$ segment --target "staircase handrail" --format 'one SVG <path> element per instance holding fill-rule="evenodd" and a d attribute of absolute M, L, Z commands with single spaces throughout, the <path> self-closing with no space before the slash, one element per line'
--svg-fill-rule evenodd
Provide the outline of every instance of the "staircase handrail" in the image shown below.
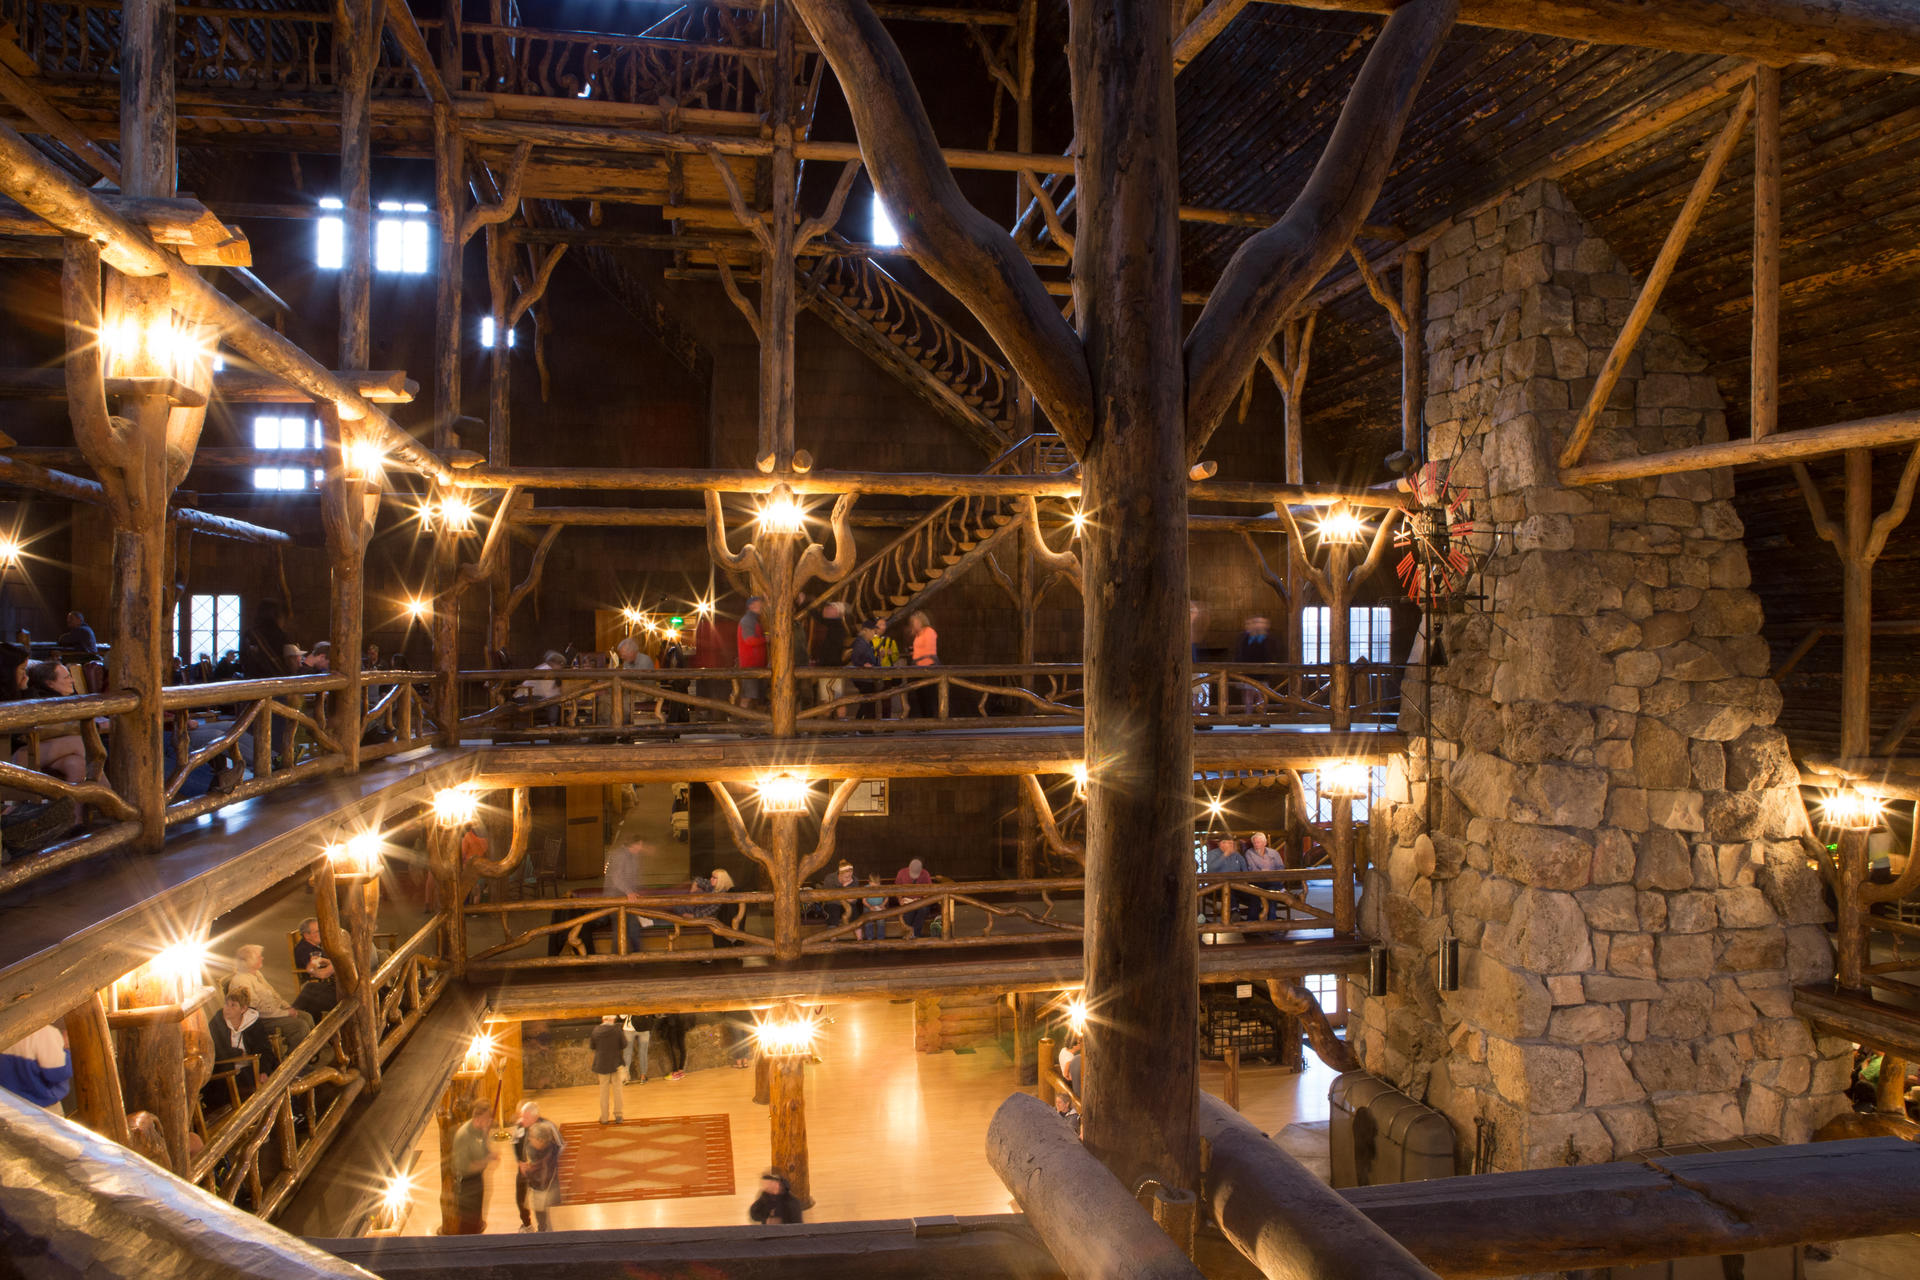
<path fill-rule="evenodd" d="M 889 542 L 862 561 L 844 578 L 813 597 L 796 615 L 802 619 L 810 616 L 826 603 L 839 598 L 880 562 L 895 553 L 898 548 L 921 534 L 931 525 L 951 512 L 955 505 L 966 500 L 965 495 L 956 495 L 935 507 Z M 1046 441 L 1059 439 L 1056 433 L 1035 431 L 1005 449 L 983 468 L 981 475 L 1001 474 L 1027 447 Z"/>

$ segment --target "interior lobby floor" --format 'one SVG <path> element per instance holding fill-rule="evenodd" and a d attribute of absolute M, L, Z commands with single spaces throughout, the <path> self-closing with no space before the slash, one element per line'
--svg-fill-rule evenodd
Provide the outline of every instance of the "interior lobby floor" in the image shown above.
<path fill-rule="evenodd" d="M 807 1221 L 848 1221 L 945 1214 L 990 1214 L 1010 1212 L 1010 1196 L 985 1161 L 985 1133 L 994 1110 L 1015 1089 L 1013 1063 L 999 1047 L 984 1044 L 975 1052 L 915 1053 L 912 1002 L 872 1002 L 829 1007 L 817 1048 L 820 1062 L 807 1070 L 806 1103 L 814 1204 Z M 627 1118 L 726 1114 L 730 1122 L 734 1170 L 734 1195 L 556 1207 L 552 1214 L 555 1230 L 744 1225 L 770 1153 L 768 1108 L 752 1103 L 753 1071 L 715 1068 L 625 1088 Z M 1262 1066 L 1242 1069 L 1242 1111 L 1268 1133 L 1290 1123 L 1325 1119 L 1332 1072 L 1310 1056 L 1304 1074 Z M 437 1137 L 429 1131 L 417 1146 L 413 1203 L 402 1234 L 434 1234 L 440 1223 Z M 500 1161 L 489 1171 L 486 1231 L 516 1232 L 511 1146 L 499 1142 Z M 598 1119 L 598 1090 L 590 1085 L 531 1094 L 547 1118 L 564 1124 Z M 1217 1095 L 1224 1079 L 1220 1064 L 1203 1063 L 1202 1086 Z"/>

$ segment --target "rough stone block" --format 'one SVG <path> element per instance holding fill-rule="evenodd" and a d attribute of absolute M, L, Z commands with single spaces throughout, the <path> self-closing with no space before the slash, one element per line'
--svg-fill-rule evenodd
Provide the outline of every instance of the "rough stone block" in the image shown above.
<path fill-rule="evenodd" d="M 1610 973 L 1623 977 L 1653 979 L 1657 973 L 1654 957 L 1654 935 L 1646 933 L 1618 933 L 1613 935 L 1609 949 L 1608 966 Z"/>
<path fill-rule="evenodd" d="M 1541 888 L 1572 890 L 1582 888 L 1590 882 L 1594 856 L 1594 846 L 1577 836 L 1556 828 L 1516 822 L 1495 822 L 1492 847 L 1494 871 L 1521 883 Z"/>
<path fill-rule="evenodd" d="M 1548 1036 L 1561 1044 L 1592 1044 L 1621 1040 L 1625 1031 L 1625 1015 L 1618 1006 L 1606 1004 L 1582 1004 L 1554 1010 L 1549 1020 Z"/>
<path fill-rule="evenodd" d="M 1635 728 L 1633 738 L 1635 766 L 1638 784 L 1646 788 L 1672 789 L 1688 787 L 1692 774 L 1686 739 L 1660 721 L 1643 717 Z M 1642 653 L 1638 655 L 1622 655 L 1651 658 L 1655 655 Z"/>
<path fill-rule="evenodd" d="M 1701 832 L 1705 829 L 1702 792 L 1690 789 L 1662 790 L 1648 789 L 1649 822 L 1656 828 L 1663 827 L 1675 832 Z"/>
<path fill-rule="evenodd" d="M 1610 1106 L 1596 1113 L 1613 1138 L 1616 1158 L 1659 1145 L 1658 1129 L 1649 1104 Z"/>
<path fill-rule="evenodd" d="M 1616 787 L 1610 789 L 1607 821 L 1610 826 L 1624 832 L 1644 832 L 1649 824 L 1646 791 L 1639 787 Z M 1601 879 L 1596 872 L 1596 880 Z"/>
<path fill-rule="evenodd" d="M 1653 1099 L 1653 1106 L 1663 1145 L 1716 1142 L 1737 1137 L 1743 1132 L 1743 1115 L 1734 1094 L 1730 1093 L 1698 1094 Z"/>
<path fill-rule="evenodd" d="M 1689 755 L 1693 780 L 1692 785 L 1705 792 L 1721 791 L 1725 787 L 1726 764 L 1724 747 L 1717 742 L 1694 741 L 1689 743 Z"/>
<path fill-rule="evenodd" d="M 1590 927 L 1611 932 L 1630 932 L 1638 927 L 1636 893 L 1629 885 L 1621 884 L 1606 888 L 1585 889 L 1575 894 L 1583 909 Z"/>
<path fill-rule="evenodd" d="M 1681 836 L 1670 830 L 1656 828 L 1644 832 L 1639 839 L 1639 851 L 1634 880 L 1635 887 L 1644 890 L 1679 890 L 1691 887 L 1693 878 L 1688 846 Z"/>
<path fill-rule="evenodd" d="M 1662 983 L 1663 993 L 1660 999 L 1650 1004 L 1648 1030 L 1651 1037 L 1681 1040 L 1693 1040 L 1708 1033 L 1712 1004 L 1711 992 L 1705 982 L 1681 980 Z"/>
<path fill-rule="evenodd" d="M 1515 1039 L 1544 1035 L 1552 1006 L 1547 988 L 1540 978 L 1507 965 L 1478 948 L 1463 948 L 1461 990 L 1445 995 L 1447 1008 L 1491 1035 Z"/>
<path fill-rule="evenodd" d="M 1692 1090 L 1696 1078 L 1696 1066 L 1690 1049 L 1684 1044 L 1666 1040 L 1648 1040 L 1632 1047 L 1627 1060 L 1634 1078 L 1647 1093 L 1654 1095 L 1669 1094 Z"/>
<path fill-rule="evenodd" d="M 1668 929 L 1674 934 L 1703 934 L 1715 928 L 1717 917 L 1714 895 L 1706 891 L 1687 891 L 1670 894 L 1668 901 Z"/>
<path fill-rule="evenodd" d="M 1587 971 L 1593 965 L 1593 949 L 1583 911 L 1570 893 L 1527 888 L 1519 895 L 1511 918 L 1496 948 L 1489 930 L 1488 950 L 1494 957 L 1538 974 Z"/>
<path fill-rule="evenodd" d="M 1503 753 L 1508 760 L 1523 763 L 1565 760 L 1582 748 L 1590 746 L 1595 738 L 1592 714 L 1584 708 L 1555 702 L 1525 702 L 1502 707 L 1499 712 L 1503 738 Z"/>
<path fill-rule="evenodd" d="M 1556 764 L 1539 764 L 1519 769 L 1519 789 L 1509 810 L 1515 818 L 1551 825 L 1590 828 L 1599 826 L 1604 814 L 1608 778 L 1603 770 Z"/>
<path fill-rule="evenodd" d="M 1713 940 L 1705 934 L 1668 934 L 1658 938 L 1658 973 L 1661 978 L 1669 980 L 1709 978 L 1713 970 Z"/>

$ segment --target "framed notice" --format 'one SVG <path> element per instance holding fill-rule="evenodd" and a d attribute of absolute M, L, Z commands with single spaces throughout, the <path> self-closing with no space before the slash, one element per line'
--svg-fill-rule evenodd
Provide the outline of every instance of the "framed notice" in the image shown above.
<path fill-rule="evenodd" d="M 848 816 L 886 816 L 889 812 L 889 780 L 885 779 L 860 780 L 853 790 L 842 812 Z"/>

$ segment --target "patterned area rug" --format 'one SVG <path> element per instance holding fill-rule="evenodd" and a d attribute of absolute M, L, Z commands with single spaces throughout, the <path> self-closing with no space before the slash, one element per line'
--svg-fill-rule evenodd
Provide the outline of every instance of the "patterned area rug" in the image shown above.
<path fill-rule="evenodd" d="M 562 1126 L 564 1141 L 560 1167 L 563 1204 L 602 1203 L 734 1194 L 735 1189 L 728 1116 L 722 1115 L 631 1119 L 620 1125 L 573 1123 Z"/>

